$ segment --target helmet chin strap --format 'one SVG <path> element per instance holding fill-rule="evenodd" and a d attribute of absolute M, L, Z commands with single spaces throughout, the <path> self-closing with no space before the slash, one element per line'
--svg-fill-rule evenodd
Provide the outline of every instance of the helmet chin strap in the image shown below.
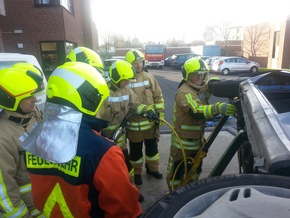
<path fill-rule="evenodd" d="M 189 80 L 188 81 L 189 85 L 194 88 L 198 90 L 199 90 L 205 87 L 207 84 L 209 80 L 209 79 L 208 75 L 203 82 L 203 84 L 201 85 L 197 85 L 192 82 Z"/>

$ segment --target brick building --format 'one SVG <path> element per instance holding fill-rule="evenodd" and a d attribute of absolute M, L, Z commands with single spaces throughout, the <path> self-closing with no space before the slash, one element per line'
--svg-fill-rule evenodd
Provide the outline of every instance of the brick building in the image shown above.
<path fill-rule="evenodd" d="M 46 73 L 50 73 L 54 68 L 64 62 L 66 54 L 75 46 L 85 46 L 94 50 L 98 50 L 98 45 L 97 30 L 92 20 L 91 5 L 91 0 L 0 0 L 0 52 L 10 52 L 27 53 L 32 54 L 37 57 L 43 68 Z"/>

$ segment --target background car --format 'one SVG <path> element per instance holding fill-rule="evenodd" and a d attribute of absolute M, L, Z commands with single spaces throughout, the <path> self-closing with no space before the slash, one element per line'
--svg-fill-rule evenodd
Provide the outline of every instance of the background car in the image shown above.
<path fill-rule="evenodd" d="M 211 73 L 212 71 L 213 73 L 212 67 L 214 62 L 221 58 L 220 56 L 215 56 L 213 57 L 208 58 L 204 61 L 207 63 Z"/>
<path fill-rule="evenodd" d="M 243 72 L 247 71 L 253 73 L 257 73 L 260 67 L 260 66 L 257 62 L 251 61 L 245 58 L 241 57 L 223 57 L 213 63 L 212 70 L 216 73 L 221 73 L 225 75 L 229 74 L 230 73 Z"/>
<path fill-rule="evenodd" d="M 177 56 L 173 55 L 171 56 L 170 56 L 164 59 L 164 66 L 171 66 L 176 57 Z"/>
<path fill-rule="evenodd" d="M 191 58 L 193 57 L 200 56 L 200 55 L 193 53 L 184 53 L 182 54 L 175 54 L 176 58 L 175 59 L 172 63 L 172 65 L 173 67 L 178 69 L 182 69 L 183 65 L 185 62 L 186 61 Z"/>

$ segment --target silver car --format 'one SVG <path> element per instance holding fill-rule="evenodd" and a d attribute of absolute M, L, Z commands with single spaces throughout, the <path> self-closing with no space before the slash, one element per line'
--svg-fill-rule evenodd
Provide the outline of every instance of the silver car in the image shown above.
<path fill-rule="evenodd" d="M 226 75 L 230 73 L 241 72 L 248 72 L 255 73 L 259 70 L 260 66 L 257 62 L 251 61 L 245 58 L 241 57 L 225 57 L 221 58 L 217 61 L 214 62 L 212 68 L 213 72 L 220 73 Z"/>

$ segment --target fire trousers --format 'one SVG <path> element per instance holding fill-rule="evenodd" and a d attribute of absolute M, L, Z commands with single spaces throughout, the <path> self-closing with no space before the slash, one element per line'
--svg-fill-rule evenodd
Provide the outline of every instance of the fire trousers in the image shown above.
<path fill-rule="evenodd" d="M 130 160 L 134 169 L 135 175 L 137 174 L 141 174 L 142 173 L 143 161 L 143 142 L 145 145 L 145 156 L 146 154 L 145 161 L 146 165 L 151 172 L 155 172 L 159 171 L 159 163 L 160 155 L 158 149 L 157 138 L 152 138 L 154 139 L 144 139 L 143 141 L 137 142 L 133 142 L 129 141 L 130 153 Z"/>

